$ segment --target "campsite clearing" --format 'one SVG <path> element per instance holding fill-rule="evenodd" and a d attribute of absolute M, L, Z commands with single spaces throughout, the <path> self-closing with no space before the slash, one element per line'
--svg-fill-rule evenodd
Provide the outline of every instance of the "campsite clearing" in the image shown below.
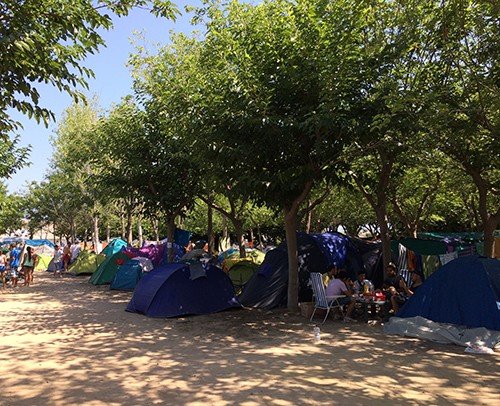
<path fill-rule="evenodd" d="M 53 278 L 47 273 L 37 272 L 33 286 L 0 295 L 0 323 L 2 331 L 2 344 L 0 348 L 0 374 L 2 381 L 0 405 L 91 405 L 214 404 L 273 405 L 340 404 L 448 404 L 497 404 L 499 398 L 500 354 L 482 355 L 465 353 L 463 347 L 438 344 L 383 334 L 381 327 L 358 323 L 343 324 L 329 319 L 321 328 L 321 342 L 314 344 L 313 327 L 306 318 L 283 311 L 233 310 L 211 315 L 171 319 L 153 319 L 124 311 L 132 293 L 111 291 L 108 286 L 92 286 L 86 277 Z"/>

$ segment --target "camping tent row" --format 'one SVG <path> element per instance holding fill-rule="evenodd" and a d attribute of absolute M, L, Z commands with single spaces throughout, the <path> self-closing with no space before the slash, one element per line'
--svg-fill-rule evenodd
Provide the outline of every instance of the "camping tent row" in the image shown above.
<path fill-rule="evenodd" d="M 362 270 L 367 273 L 368 278 L 373 280 L 382 271 L 380 258 L 381 252 L 381 244 L 376 242 L 369 242 L 337 233 L 310 234 L 302 233 L 297 233 L 297 239 L 299 286 L 299 302 L 307 302 L 312 300 L 312 291 L 309 285 L 310 272 L 326 273 L 333 265 L 346 269 L 350 276 L 354 279 L 358 272 Z M 288 259 L 286 241 L 274 249 L 267 252 L 264 260 L 250 279 L 245 285 L 239 299 L 242 305 L 249 307 L 258 307 L 268 309 L 286 306 L 288 285 Z"/>
<path fill-rule="evenodd" d="M 110 284 L 110 289 L 121 290 L 133 290 L 138 282 L 145 273 L 154 269 L 153 263 L 150 259 L 142 257 L 131 258 L 123 251 L 119 251 L 110 257 L 105 259 L 98 267 L 96 271 L 90 276 L 89 282 L 95 285 L 99 285 Z"/>

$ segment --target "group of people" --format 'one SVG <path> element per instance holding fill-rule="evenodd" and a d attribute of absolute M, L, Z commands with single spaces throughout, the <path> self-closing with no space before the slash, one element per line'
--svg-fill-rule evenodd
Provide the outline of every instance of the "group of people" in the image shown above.
<path fill-rule="evenodd" d="M 381 289 L 375 290 L 372 282 L 366 278 L 366 273 L 363 271 L 359 272 L 355 281 L 351 280 L 347 272 L 334 265 L 328 272 L 323 275 L 323 281 L 325 288 L 326 297 L 337 297 L 337 304 L 345 308 L 345 315 L 343 320 L 347 322 L 354 321 L 353 314 L 356 307 L 356 298 L 366 294 L 373 295 L 379 293 L 385 300 L 382 310 L 384 318 L 391 314 L 396 314 L 400 308 L 417 290 L 423 284 L 423 277 L 418 271 L 411 272 L 411 281 L 409 286 L 402 277 L 397 275 L 397 269 L 394 263 L 390 262 L 386 269 L 386 278 Z M 373 309 L 372 313 L 376 313 Z"/>
<path fill-rule="evenodd" d="M 16 288 L 21 277 L 25 280 L 22 286 L 30 286 L 33 282 L 33 276 L 34 270 L 38 262 L 38 257 L 31 246 L 26 246 L 22 247 L 21 244 L 12 244 L 9 249 L 0 251 L 0 276 L 2 284 L 2 293 L 6 291 L 8 277 L 10 274 L 10 281 L 11 287 Z"/>
<path fill-rule="evenodd" d="M 57 243 L 54 247 L 54 260 L 53 258 L 54 274 L 53 272 L 54 277 L 62 277 L 62 272 L 67 272 L 68 268 L 72 261 L 75 256 L 75 259 L 79 252 L 75 254 L 75 249 L 69 241 L 62 249 Z"/>
<path fill-rule="evenodd" d="M 8 286 L 14 288 L 18 287 L 20 278 L 24 281 L 22 286 L 30 286 L 33 282 L 33 276 L 34 270 L 38 264 L 39 258 L 32 247 L 20 243 L 18 244 L 11 244 L 9 248 L 0 251 L 0 277 L 2 285 L 1 292 L 5 292 Z M 67 271 L 70 264 L 80 252 L 80 244 L 72 244 L 68 242 L 63 248 L 56 244 L 54 248 L 54 276 L 62 277 L 62 273 Z"/>

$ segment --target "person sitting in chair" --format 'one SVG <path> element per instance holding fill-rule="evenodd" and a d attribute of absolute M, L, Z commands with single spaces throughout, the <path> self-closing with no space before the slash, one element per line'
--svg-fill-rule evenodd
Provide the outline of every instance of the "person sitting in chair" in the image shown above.
<path fill-rule="evenodd" d="M 347 306 L 346 312 L 346 316 L 344 317 L 344 321 L 349 322 L 354 321 L 351 317 L 353 311 L 355 306 L 355 300 L 351 291 L 348 287 L 353 283 L 349 278 L 347 272 L 343 271 L 340 271 L 336 278 L 332 279 L 328 285 L 325 292 L 327 297 L 338 296 L 343 295 L 346 296 L 338 299 L 338 303 L 342 306 Z"/>
<path fill-rule="evenodd" d="M 409 299 L 409 297 L 413 296 L 418 288 L 422 285 L 423 281 L 422 275 L 417 272 L 411 272 L 411 283 L 409 288 L 403 279 L 399 279 L 399 286 L 402 292 L 401 294 L 391 296 L 391 303 L 395 313 L 397 313 L 402 305 Z"/>
<path fill-rule="evenodd" d="M 335 263 L 322 277 L 323 283 L 326 289 L 327 286 L 328 288 L 328 284 L 338 275 L 339 270 L 336 265 Z"/>

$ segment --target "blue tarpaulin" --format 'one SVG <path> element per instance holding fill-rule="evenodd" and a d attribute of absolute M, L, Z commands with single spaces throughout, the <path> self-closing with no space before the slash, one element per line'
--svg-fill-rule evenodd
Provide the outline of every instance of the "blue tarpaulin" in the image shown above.
<path fill-rule="evenodd" d="M 38 239 L 34 240 L 25 240 L 25 244 L 28 246 L 35 247 L 45 246 L 44 245 L 49 247 L 54 248 L 54 243 L 49 240 L 45 239 Z"/>

